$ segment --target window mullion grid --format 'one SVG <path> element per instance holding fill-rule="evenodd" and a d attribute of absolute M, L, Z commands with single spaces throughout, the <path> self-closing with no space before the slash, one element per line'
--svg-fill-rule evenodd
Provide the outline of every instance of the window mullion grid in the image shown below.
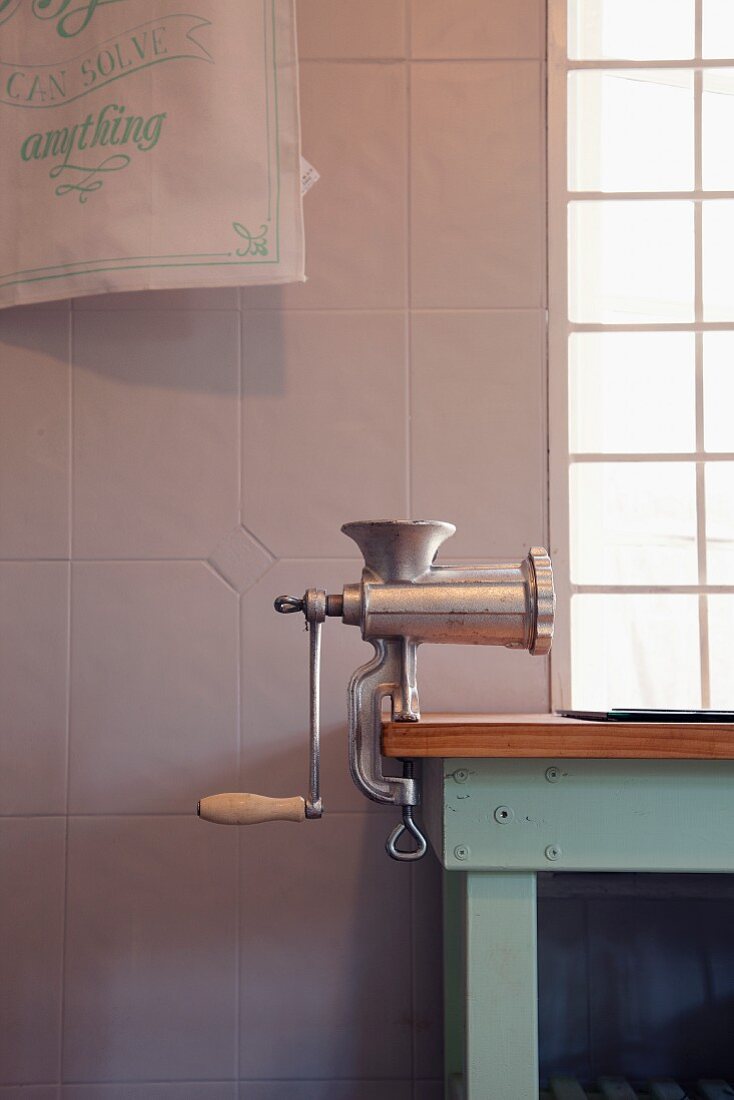
<path fill-rule="evenodd" d="M 612 594 L 653 594 L 696 595 L 701 594 L 701 586 L 697 584 L 686 585 L 678 583 L 666 584 L 613 584 L 573 583 L 569 586 L 573 594 L 597 595 Z M 706 585 L 704 593 L 719 595 L 725 594 L 734 595 L 734 585 L 722 585 Z"/>
<path fill-rule="evenodd" d="M 720 322 L 693 322 L 628 323 L 578 322 L 568 322 L 569 332 L 659 332 L 734 331 L 734 321 Z M 653 192 L 649 198 L 658 198 Z"/>
<path fill-rule="evenodd" d="M 718 452 L 709 454 L 698 451 L 690 453 L 680 452 L 570 452 L 569 457 L 570 463 L 587 463 L 591 464 L 606 463 L 638 463 L 642 462 L 661 463 L 673 463 L 734 462 L 734 452 Z"/>
<path fill-rule="evenodd" d="M 726 68 L 734 68 L 734 58 L 713 58 L 702 61 L 700 53 L 693 59 L 662 59 L 651 60 L 613 59 L 609 58 L 597 59 L 567 59 L 567 66 L 568 70 L 623 70 L 684 69 L 689 70 L 700 64 L 709 69 Z"/>
<path fill-rule="evenodd" d="M 643 199 L 647 200 L 686 199 L 693 201 L 695 274 L 694 320 L 692 324 L 667 324 L 611 325 L 602 323 L 580 324 L 568 321 L 568 332 L 581 331 L 693 331 L 695 335 L 695 415 L 696 455 L 569 455 L 569 466 L 578 461 L 692 461 L 696 462 L 696 499 L 698 584 L 662 586 L 588 585 L 569 584 L 571 593 L 634 593 L 660 591 L 698 594 L 701 691 L 701 704 L 705 709 L 711 706 L 708 616 L 708 591 L 730 590 L 727 586 L 709 586 L 707 576 L 706 539 L 705 462 L 712 457 L 723 460 L 732 456 L 707 456 L 704 451 L 703 352 L 703 331 L 732 330 L 734 322 L 705 322 L 703 312 L 703 247 L 702 243 L 703 199 L 732 198 L 734 193 L 714 192 L 704 195 L 702 172 L 702 135 L 703 77 L 705 68 L 732 67 L 734 61 L 718 59 L 702 62 L 702 0 L 695 0 L 695 58 L 691 61 L 567 61 L 566 68 L 607 70 L 627 68 L 694 68 L 694 189 L 692 193 L 651 192 L 643 194 L 621 194 L 574 192 L 566 190 L 566 206 L 572 201 L 610 201 L 614 199 Z"/>
<path fill-rule="evenodd" d="M 664 191 L 660 192 L 646 191 L 605 192 L 601 191 L 579 191 L 569 192 L 569 196 L 575 201 L 642 201 L 653 198 L 657 201 L 684 201 L 707 199 L 734 199 L 734 190 L 708 191 L 704 193 L 702 189 L 698 187 L 693 191 Z M 696 78 L 702 78 L 702 72 L 697 70 L 694 74 L 694 87 Z"/>
<path fill-rule="evenodd" d="M 699 649 L 700 655 L 701 706 L 708 709 L 711 704 L 707 577 L 706 505 L 705 492 L 705 464 L 701 456 L 704 451 L 704 410 L 703 333 L 698 326 L 695 335 L 695 423 L 697 460 L 696 473 L 697 556 L 699 593 L 698 598 Z M 697 67 L 694 73 L 694 188 L 698 197 L 703 191 L 702 165 L 703 161 L 703 71 L 701 67 L 702 55 L 702 12 L 703 0 L 695 0 L 695 47 Z M 697 197 L 694 204 L 694 235 L 695 281 L 694 316 L 696 325 L 700 326 L 704 319 L 703 300 L 703 201 Z"/>

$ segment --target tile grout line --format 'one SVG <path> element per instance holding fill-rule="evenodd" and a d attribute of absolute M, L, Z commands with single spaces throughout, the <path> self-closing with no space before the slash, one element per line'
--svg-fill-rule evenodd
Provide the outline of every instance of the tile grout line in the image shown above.
<path fill-rule="evenodd" d="M 79 317 L 88 314 L 106 313 L 113 315 L 127 314 L 140 312 L 168 314 L 172 313 L 187 314 L 200 314 L 205 315 L 223 313 L 231 313 L 240 314 L 239 306 L 219 307 L 191 306 L 162 306 L 153 304 L 149 305 L 143 304 L 111 307 L 103 305 L 92 307 L 91 306 L 71 311 L 71 315 Z"/>
<path fill-rule="evenodd" d="M 238 464 L 237 477 L 238 507 L 237 511 L 239 526 L 244 528 L 243 501 L 243 452 L 244 444 L 243 421 L 244 389 L 244 351 L 243 328 L 244 321 L 241 306 L 242 288 L 238 288 L 238 315 L 237 338 L 238 368 L 237 432 L 237 448 Z"/>
<path fill-rule="evenodd" d="M 474 64 L 510 64 L 536 62 L 543 59 L 539 55 L 497 56 L 456 56 L 412 57 L 410 49 L 406 49 L 405 56 L 379 57 L 316 57 L 300 58 L 299 65 L 322 64 L 376 66 L 396 66 L 406 62 L 419 65 Z"/>
<path fill-rule="evenodd" d="M 244 314 L 252 314 L 259 313 L 268 315 L 285 314 L 341 314 L 345 313 L 360 314 L 366 313 L 392 315 L 406 313 L 406 306 L 318 306 L 290 305 L 286 307 L 274 306 L 245 307 Z M 417 305 L 408 307 L 410 312 L 418 314 L 451 313 L 536 313 L 546 308 L 537 304 L 519 305 L 495 305 L 483 306 L 479 305 L 465 306 Z M 734 327 L 734 322 L 726 322 L 729 328 Z"/>
<path fill-rule="evenodd" d="M 0 821 L 19 820 L 50 819 L 68 820 L 97 818 L 102 819 L 120 818 L 141 819 L 151 818 L 160 819 L 191 819 L 191 811 L 176 810 L 172 811 L 144 811 L 121 810 L 117 811 L 105 811 L 73 812 L 68 814 L 63 811 L 43 813 L 0 813 Z M 329 810 L 329 817 L 372 816 L 388 818 L 394 807 L 387 807 L 377 809 Z"/>
<path fill-rule="evenodd" d="M 411 0 L 404 0 L 405 66 L 406 97 L 405 108 L 405 216 L 406 220 L 405 237 L 405 296 L 406 306 L 405 329 L 406 359 L 405 363 L 406 409 L 405 460 L 406 464 L 407 516 L 414 519 L 413 418 L 413 325 L 412 302 L 413 297 L 412 268 L 412 123 L 413 98 L 412 75 L 412 21 Z M 417 1008 L 416 985 L 416 943 L 415 868 L 410 864 L 408 871 L 409 918 L 410 922 L 409 935 L 410 948 L 409 967 L 411 1017 L 410 1036 L 410 1091 L 412 1100 L 417 1100 L 416 1071 L 416 1018 Z"/>
<path fill-rule="evenodd" d="M 235 835 L 235 916 L 234 1019 L 234 1055 L 235 1077 L 239 1080 L 241 1066 L 240 1031 L 241 1024 L 242 956 L 241 928 L 242 858 L 242 830 L 238 828 Z M 238 292 L 239 323 L 238 328 L 238 404 L 237 410 L 238 426 L 238 512 L 240 529 L 246 531 L 262 548 L 266 549 L 245 525 L 244 504 L 244 408 L 245 394 L 244 313 L 243 309 L 244 287 L 239 287 Z M 243 716 L 242 697 L 243 693 L 242 622 L 244 607 L 244 593 L 239 593 L 237 604 L 236 658 L 236 708 L 237 712 L 236 729 L 236 778 L 238 790 L 241 786 L 243 744 Z M 274 564 L 274 559 L 265 571 L 264 576 Z M 239 1095 L 239 1085 L 235 1091 Z"/>
<path fill-rule="evenodd" d="M 265 553 L 271 560 L 271 566 L 279 560 L 277 554 L 268 547 L 262 540 L 244 521 L 244 508 L 241 508 L 241 515 L 240 526 L 245 532 Z M 242 451 L 242 465 L 244 461 L 244 454 Z"/>
<path fill-rule="evenodd" d="M 544 177 L 541 201 L 541 216 L 543 223 L 544 263 L 544 302 L 541 345 L 543 349 L 542 381 L 545 391 L 544 398 L 545 430 L 544 467 L 545 489 L 543 503 L 543 524 L 545 544 L 551 554 L 551 455 L 550 433 L 551 415 L 551 385 L 550 372 L 551 350 L 549 314 L 551 295 L 550 249 L 549 231 L 550 227 L 550 191 L 551 169 L 549 155 L 550 136 L 549 131 L 549 19 L 548 2 L 541 6 L 539 17 L 541 40 L 544 45 L 544 57 L 541 63 L 540 99 L 539 108 L 540 113 L 541 159 Z M 546 687 L 548 708 L 552 710 L 553 694 L 552 660 L 547 660 L 546 665 Z"/>
<path fill-rule="evenodd" d="M 103 310 L 87 310 L 70 315 L 77 317 L 86 313 L 94 313 L 105 312 L 113 315 L 141 313 L 175 313 L 206 316 L 216 312 L 235 313 L 242 317 L 258 313 L 269 315 L 294 313 L 301 314 L 326 313 L 367 313 L 390 314 L 403 313 L 406 309 L 405 305 L 395 306 L 378 305 L 364 306 L 305 305 L 271 306 L 259 305 L 257 306 L 243 306 L 241 313 L 237 309 L 219 310 L 196 308 L 163 309 L 148 307 L 131 307 L 127 309 Z M 544 307 L 533 304 L 524 305 L 500 304 L 489 305 L 455 306 L 431 305 L 410 307 L 414 313 L 485 313 L 508 312 L 536 312 Z M 734 190 L 726 194 L 728 198 L 734 198 Z M 574 200 L 579 197 L 575 192 L 569 196 Z M 734 322 L 721 322 L 731 328 Z M 691 194 L 687 193 L 683 197 L 687 200 L 691 198 Z M 669 197 L 669 193 L 662 193 L 662 198 Z M 584 323 L 579 323 L 580 327 L 584 327 Z"/>
<path fill-rule="evenodd" d="M 232 581 L 230 581 L 212 561 L 208 559 L 201 559 L 200 563 L 208 572 L 214 576 L 239 598 L 240 593 Z"/>
<path fill-rule="evenodd" d="M 297 1085 L 301 1083 L 330 1083 L 361 1084 L 410 1083 L 410 1078 L 392 1075 L 380 1077 L 300 1076 L 296 1077 L 252 1077 L 242 1078 L 224 1077 L 144 1078 L 68 1080 L 64 1086 L 126 1086 L 143 1084 L 164 1085 L 203 1084 L 234 1084 L 243 1083 L 265 1085 L 272 1083 L 287 1083 Z M 29 1085 L 25 1083 L 18 1085 L 0 1085 L 0 1088 L 57 1087 L 55 1082 L 35 1082 Z M 421 1082 L 440 1082 L 441 1078 L 421 1078 Z"/>
<path fill-rule="evenodd" d="M 404 0 L 404 51 L 406 55 L 405 68 L 406 96 L 404 126 L 405 144 L 405 292 L 406 315 L 405 319 L 406 371 L 405 379 L 406 391 L 406 426 L 405 447 L 407 512 L 408 518 L 414 518 L 413 507 L 414 488 L 412 455 L 413 449 L 413 369 L 412 354 L 413 342 L 412 301 L 412 89 L 412 35 L 411 0 Z"/>
<path fill-rule="evenodd" d="M 241 905 L 242 880 L 241 865 L 242 829 L 237 827 L 235 837 L 235 955 L 234 980 L 235 984 L 234 1051 L 235 1075 L 239 1081 L 241 1056 L 240 1047 L 241 1000 L 242 980 Z M 238 787 L 240 786 L 242 746 L 242 595 L 238 598 L 237 647 L 237 740 L 236 771 Z"/>
<path fill-rule="evenodd" d="M 64 851 L 60 977 L 59 1031 L 58 1048 L 58 1087 L 60 1092 L 62 1086 L 65 1054 L 66 1004 L 66 966 L 69 908 L 68 899 L 70 825 L 70 775 L 72 708 L 72 665 L 73 571 L 74 527 L 73 523 L 74 483 L 74 356 L 75 315 L 71 307 L 69 311 L 68 348 L 69 372 L 68 403 L 69 413 L 68 497 L 68 526 L 67 623 L 66 682 L 66 730 L 64 832 Z"/>
<path fill-rule="evenodd" d="M 235 920 L 234 1013 L 234 1059 L 235 1077 L 239 1081 L 241 1056 L 240 1045 L 242 949 L 241 936 L 241 829 L 235 829 Z M 240 529 L 245 529 L 243 499 L 244 467 L 244 373 L 245 369 L 243 332 L 244 320 L 242 309 L 243 288 L 238 288 L 238 393 L 237 412 L 238 512 Z M 235 772 L 239 789 L 241 775 L 243 726 L 242 719 L 242 634 L 243 594 L 239 593 L 237 601 L 236 651 L 236 749 Z M 239 1094 L 239 1086 L 235 1091 Z"/>

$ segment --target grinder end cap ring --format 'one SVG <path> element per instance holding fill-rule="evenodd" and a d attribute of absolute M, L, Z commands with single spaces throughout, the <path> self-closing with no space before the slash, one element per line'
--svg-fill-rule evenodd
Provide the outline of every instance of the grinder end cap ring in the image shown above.
<path fill-rule="evenodd" d="M 535 611 L 532 636 L 529 648 L 532 655 L 541 656 L 548 654 L 552 645 L 555 613 L 555 596 L 551 558 L 543 547 L 532 547 L 528 556 L 534 581 L 535 597 Z"/>

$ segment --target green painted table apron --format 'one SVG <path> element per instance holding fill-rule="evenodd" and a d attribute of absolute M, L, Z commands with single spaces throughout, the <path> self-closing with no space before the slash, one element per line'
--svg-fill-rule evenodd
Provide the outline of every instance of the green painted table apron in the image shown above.
<path fill-rule="evenodd" d="M 539 1093 L 537 1018 L 536 877 L 538 871 L 734 872 L 734 759 L 499 759 L 451 758 L 424 760 L 424 819 L 434 851 L 444 867 L 444 945 L 446 1032 L 446 1097 L 456 1100 L 537 1100 Z"/>

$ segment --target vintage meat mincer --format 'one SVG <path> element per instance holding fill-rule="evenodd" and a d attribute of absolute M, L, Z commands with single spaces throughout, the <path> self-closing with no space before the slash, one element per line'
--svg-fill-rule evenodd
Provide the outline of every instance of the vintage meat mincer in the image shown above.
<path fill-rule="evenodd" d="M 302 598 L 282 595 L 275 600 L 275 610 L 283 614 L 303 612 L 310 635 L 310 780 L 308 797 L 271 798 L 247 793 L 224 793 L 201 798 L 197 811 L 204 820 L 222 824 L 248 824 L 276 820 L 298 821 L 321 817 L 319 737 L 321 626 L 327 617 L 340 617 L 345 624 L 360 627 L 363 638 L 373 644 L 375 655 L 352 675 L 348 690 L 348 728 L 350 771 L 356 785 L 370 800 L 402 807 L 402 818 L 385 843 L 390 857 L 406 862 L 423 857 L 427 843 L 412 814 L 421 797 L 410 759 L 403 762 L 403 777 L 384 775 L 381 753 L 382 701 L 389 697 L 393 722 L 415 722 L 420 716 L 417 683 L 417 648 L 422 643 L 495 645 L 528 650 L 535 655 L 547 655 L 552 641 L 555 603 L 551 562 L 546 550 L 534 547 L 523 562 L 492 561 L 485 564 L 435 565 L 438 548 L 456 531 L 447 521 L 387 521 L 348 522 L 341 530 L 356 542 L 365 560 L 360 582 L 345 585 L 341 594 L 328 595 L 321 589 L 308 589 Z M 404 832 L 412 838 L 410 848 L 397 847 Z"/>

